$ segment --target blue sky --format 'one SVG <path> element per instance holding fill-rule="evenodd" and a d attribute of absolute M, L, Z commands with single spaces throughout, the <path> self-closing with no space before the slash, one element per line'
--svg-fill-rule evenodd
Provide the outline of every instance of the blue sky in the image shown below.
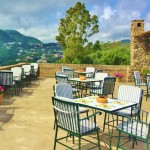
<path fill-rule="evenodd" d="M 59 20 L 65 17 L 66 11 L 68 9 L 76 4 L 77 0 L 0 0 L 1 7 L 0 10 L 0 29 L 13 29 L 18 31 L 27 36 L 32 36 L 37 38 L 43 42 L 56 42 L 55 37 L 58 33 Z M 132 20 L 136 20 L 140 19 L 145 20 L 145 31 L 150 30 L 150 0 L 80 0 L 80 2 L 85 3 L 86 8 L 88 9 L 91 15 L 97 15 L 99 22 L 99 28 L 100 32 L 94 35 L 90 40 L 94 42 L 97 40 L 102 41 L 111 41 L 130 38 L 130 23 Z"/>

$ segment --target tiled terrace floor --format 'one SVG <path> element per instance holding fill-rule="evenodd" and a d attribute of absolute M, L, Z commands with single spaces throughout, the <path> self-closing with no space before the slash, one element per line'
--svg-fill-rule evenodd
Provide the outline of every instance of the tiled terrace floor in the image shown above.
<path fill-rule="evenodd" d="M 8 95 L 4 95 L 3 102 L 0 108 L 0 150 L 52 150 L 53 146 L 55 130 L 53 130 L 53 123 L 54 121 L 53 110 L 51 102 L 51 96 L 53 96 L 53 92 L 52 88 L 56 81 L 52 78 L 43 78 L 33 83 L 28 87 L 24 88 L 23 92 L 19 96 L 15 96 L 12 98 Z M 143 101 L 142 108 L 150 112 L 150 97 L 147 102 L 144 96 Z M 99 126 L 102 130 L 103 115 L 97 118 Z M 138 148 L 136 145 L 135 149 L 140 150 L 145 147 L 143 143 L 138 142 Z M 82 149 L 85 149 L 90 146 L 87 142 L 82 141 Z M 107 141 L 107 137 L 105 132 L 105 134 L 100 134 L 101 139 Z M 77 149 L 77 144 L 73 145 L 71 139 L 69 139 L 68 144 Z M 57 150 L 66 150 L 66 148 L 58 144 Z M 101 146 L 102 150 L 106 150 L 108 149 L 102 141 Z M 114 150 L 116 145 L 116 140 L 114 139 L 112 144 Z M 131 144 L 127 144 L 127 149 L 132 149 Z M 115 90 L 115 96 L 117 93 L 117 89 L 118 85 L 117 83 Z M 61 135 L 65 135 L 67 134 L 61 131 Z M 121 84 L 128 84 L 126 83 L 118 83 Z"/>

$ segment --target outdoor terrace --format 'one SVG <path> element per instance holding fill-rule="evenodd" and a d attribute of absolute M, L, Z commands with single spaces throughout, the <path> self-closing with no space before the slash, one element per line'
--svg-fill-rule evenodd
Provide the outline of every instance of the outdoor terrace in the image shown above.
<path fill-rule="evenodd" d="M 7 94 L 4 95 L 2 104 L 0 107 L 0 150 L 52 150 L 54 141 L 55 130 L 53 129 L 54 117 L 51 99 L 53 95 L 53 86 L 55 83 L 55 78 L 45 77 L 40 79 L 34 82 L 33 82 L 28 86 L 23 89 L 19 96 L 14 96 L 12 99 L 11 95 Z M 108 149 L 102 140 L 107 141 L 107 130 L 104 134 L 100 133 L 101 145 L 101 150 L 106 150 Z M 150 98 L 146 101 L 145 95 L 143 98 L 142 109 L 150 111 Z M 118 95 L 117 94 L 118 85 L 123 84 L 135 84 L 132 82 L 121 82 L 116 84 L 114 96 Z M 145 145 L 141 142 L 138 141 L 138 146 L 134 146 L 136 150 L 140 150 L 145 148 Z M 98 116 L 97 120 L 100 127 L 102 130 L 103 116 L 104 112 L 102 115 Z M 85 141 L 81 141 L 82 149 L 88 148 L 91 145 Z M 73 146 L 71 138 L 67 141 L 70 146 L 71 144 L 73 148 L 77 149 L 77 142 Z M 57 145 L 57 150 L 65 150 L 66 148 L 58 144 Z M 116 149 L 116 139 L 113 139 L 113 149 Z M 128 150 L 132 149 L 131 143 L 126 145 Z M 61 135 L 66 135 L 66 132 L 61 131 Z M 117 132 L 114 133 L 117 135 Z"/>

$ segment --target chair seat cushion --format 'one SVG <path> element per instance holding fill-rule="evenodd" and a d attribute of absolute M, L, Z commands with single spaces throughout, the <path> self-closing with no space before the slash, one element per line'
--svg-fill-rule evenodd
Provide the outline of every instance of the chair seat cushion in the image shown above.
<path fill-rule="evenodd" d="M 142 124 L 139 122 L 134 121 L 136 122 L 127 121 L 129 122 L 125 122 L 118 124 L 117 129 L 123 131 L 123 132 L 131 134 L 139 137 L 146 138 L 148 133 L 148 126 L 146 124 Z"/>
<path fill-rule="evenodd" d="M 102 94 L 102 89 L 98 88 L 93 88 L 95 89 L 91 89 L 90 92 L 90 93 L 97 94 Z"/>
<path fill-rule="evenodd" d="M 72 88 L 73 93 L 75 92 L 79 92 L 81 91 L 75 88 Z"/>
<path fill-rule="evenodd" d="M 13 79 L 15 81 L 21 81 L 21 76 L 14 76 Z"/>
<path fill-rule="evenodd" d="M 80 133 L 83 133 L 81 134 L 85 133 L 83 134 L 90 132 L 91 131 L 99 129 L 98 125 L 93 122 L 90 122 L 90 121 L 86 119 L 87 120 L 81 121 L 80 128 Z"/>
<path fill-rule="evenodd" d="M 146 86 L 146 83 L 138 83 L 135 85 L 140 86 Z"/>
<path fill-rule="evenodd" d="M 115 111 L 115 115 L 122 116 L 128 116 L 126 117 L 130 116 L 128 117 L 133 116 L 137 114 L 137 110 L 132 110 L 132 116 L 131 113 L 131 109 L 122 109 L 124 110 L 120 110 L 116 112 Z"/>
<path fill-rule="evenodd" d="M 87 108 L 83 107 L 79 107 L 79 109 L 80 113 L 84 113 L 89 111 Z"/>

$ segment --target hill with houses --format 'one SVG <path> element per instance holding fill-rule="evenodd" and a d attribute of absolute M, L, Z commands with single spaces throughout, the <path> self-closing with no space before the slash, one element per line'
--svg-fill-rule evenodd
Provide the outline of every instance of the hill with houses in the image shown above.
<path fill-rule="evenodd" d="M 43 43 L 39 40 L 37 38 L 26 36 L 15 30 L 0 30 L 0 54 L 1 52 L 0 59 L 0 65 L 2 66 L 14 64 L 21 62 L 47 62 L 52 63 L 50 62 L 55 62 L 62 57 L 62 51 L 61 46 L 57 43 Z"/>

